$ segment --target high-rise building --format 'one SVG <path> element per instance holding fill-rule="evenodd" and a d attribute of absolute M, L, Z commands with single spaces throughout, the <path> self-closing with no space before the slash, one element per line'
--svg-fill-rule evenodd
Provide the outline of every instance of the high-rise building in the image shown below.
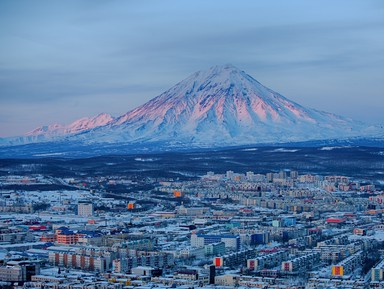
<path fill-rule="evenodd" d="M 297 179 L 298 177 L 298 172 L 296 171 L 290 171 L 290 178 L 293 179 Z"/>
<path fill-rule="evenodd" d="M 232 179 L 233 175 L 234 177 L 234 172 L 230 170 L 226 172 L 226 178 L 228 179 Z"/>
<path fill-rule="evenodd" d="M 282 179 L 286 179 L 287 175 L 286 171 L 280 171 L 279 174 L 279 178 Z"/>
<path fill-rule="evenodd" d="M 86 217 L 91 216 L 93 216 L 94 207 L 92 203 L 90 202 L 79 202 L 78 205 L 77 215 Z"/>
<path fill-rule="evenodd" d="M 215 275 L 216 277 L 215 266 L 213 265 L 212 264 L 209 268 L 209 284 L 214 284 L 215 282 Z"/>

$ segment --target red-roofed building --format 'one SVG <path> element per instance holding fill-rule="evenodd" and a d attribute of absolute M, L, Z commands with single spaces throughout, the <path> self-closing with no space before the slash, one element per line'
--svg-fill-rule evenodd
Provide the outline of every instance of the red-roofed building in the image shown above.
<path fill-rule="evenodd" d="M 333 217 L 326 219 L 326 222 L 329 223 L 336 223 L 340 224 L 341 223 L 345 223 L 346 221 L 346 219 L 344 218 L 331 218 Z"/>
<path fill-rule="evenodd" d="M 43 225 L 33 225 L 29 227 L 29 230 L 36 231 L 48 230 L 47 229 L 47 227 Z"/>

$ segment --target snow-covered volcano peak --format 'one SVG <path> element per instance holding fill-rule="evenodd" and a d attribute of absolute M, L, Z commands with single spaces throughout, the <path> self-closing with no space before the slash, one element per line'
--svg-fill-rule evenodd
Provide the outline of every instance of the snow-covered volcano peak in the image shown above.
<path fill-rule="evenodd" d="M 223 81 L 229 80 L 232 77 L 242 73 L 246 74 L 245 73 L 233 65 L 231 64 L 227 64 L 223 65 L 219 65 L 213 66 L 206 70 L 202 70 L 197 72 L 192 75 L 196 80 L 206 80 L 214 78 L 222 78 Z"/>
<path fill-rule="evenodd" d="M 248 75 L 243 71 L 231 64 L 227 64 L 221 65 L 214 66 L 206 70 L 196 72 L 185 80 L 180 83 L 191 84 L 192 81 L 194 85 L 198 84 L 209 87 L 209 84 L 216 86 L 220 85 L 222 87 L 234 86 L 235 87 L 242 86 L 243 82 L 248 81 L 254 82 L 254 85 L 261 85 L 257 81 Z"/>
<path fill-rule="evenodd" d="M 225 64 L 212 67 L 206 70 L 196 72 L 153 99 L 131 111 L 115 119 L 105 113 L 92 118 L 83 118 L 67 126 L 57 125 L 39 128 L 29 134 L 27 141 L 41 141 L 51 136 L 57 139 L 64 135 L 68 141 L 72 140 L 90 143 L 145 143 L 150 142 L 165 143 L 174 145 L 215 147 L 219 146 L 302 141 L 328 139 L 333 139 L 376 134 L 376 128 L 369 128 L 364 124 L 331 114 L 304 107 L 286 98 L 280 94 L 266 87 L 245 72 L 230 64 Z"/>
<path fill-rule="evenodd" d="M 164 140 L 168 139 L 183 140 L 190 139 L 195 142 L 208 144 L 214 142 L 237 144 L 277 141 L 288 141 L 310 139 L 321 139 L 325 137 L 349 134 L 355 129 L 357 124 L 344 118 L 303 107 L 266 87 L 240 69 L 230 64 L 214 66 L 206 70 L 196 72 L 152 100 L 120 117 L 111 126 L 129 128 L 129 138 L 145 140 Z"/>
<path fill-rule="evenodd" d="M 295 103 L 290 101 L 279 94 L 267 88 L 243 71 L 230 64 L 212 67 L 207 70 L 197 72 L 160 95 L 142 106 L 126 114 L 119 119 L 117 124 L 134 121 L 143 117 L 161 122 L 166 115 L 168 120 L 176 123 L 179 119 L 190 127 L 196 127 L 197 123 L 193 124 L 193 122 L 206 120 L 227 126 L 232 125 L 251 126 L 255 123 L 264 122 L 288 121 L 288 123 L 297 122 L 298 120 L 316 122 L 312 113 Z"/>

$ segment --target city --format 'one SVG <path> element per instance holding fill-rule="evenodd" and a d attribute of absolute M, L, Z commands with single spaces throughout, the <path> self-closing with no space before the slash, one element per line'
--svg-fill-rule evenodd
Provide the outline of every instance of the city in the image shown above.
<path fill-rule="evenodd" d="M 384 80 L 384 0 L 327 0 L 317 1 L 295 0 L 213 0 L 209 1 L 93 0 L 0 0 L 0 289 L 197 289 L 261 288 L 266 289 L 384 289 Z"/>
<path fill-rule="evenodd" d="M 201 177 L 182 180 L 162 178 L 107 176 L 59 178 L 41 174 L 31 175 L 3 174 L 0 178 L 1 257 L 0 277 L 4 288 L 88 288 L 234 288 L 338 288 L 384 288 L 384 225 L 382 217 L 384 210 L 382 187 L 365 180 L 359 180 L 346 176 L 305 174 L 292 170 L 284 170 L 262 174 L 255 172 L 238 173 L 229 170 L 222 175 L 210 171 Z M 133 185 L 141 187 L 140 192 L 124 189 Z"/>

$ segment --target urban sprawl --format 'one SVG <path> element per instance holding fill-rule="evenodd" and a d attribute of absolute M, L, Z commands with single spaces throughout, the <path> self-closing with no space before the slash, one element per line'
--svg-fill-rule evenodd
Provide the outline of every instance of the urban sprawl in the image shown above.
<path fill-rule="evenodd" d="M 258 174 L 250 171 L 244 174 L 228 171 L 224 174 L 208 172 L 202 177 L 183 180 L 162 178 L 110 176 L 63 178 L 41 175 L 26 175 L 8 174 L 0 177 L 0 288 L 81 289 L 170 288 L 384 288 L 384 252 L 383 193 L 380 182 L 353 179 L 346 176 L 322 176 L 284 170 L 276 173 Z M 142 190 L 127 191 L 132 185 Z"/>

